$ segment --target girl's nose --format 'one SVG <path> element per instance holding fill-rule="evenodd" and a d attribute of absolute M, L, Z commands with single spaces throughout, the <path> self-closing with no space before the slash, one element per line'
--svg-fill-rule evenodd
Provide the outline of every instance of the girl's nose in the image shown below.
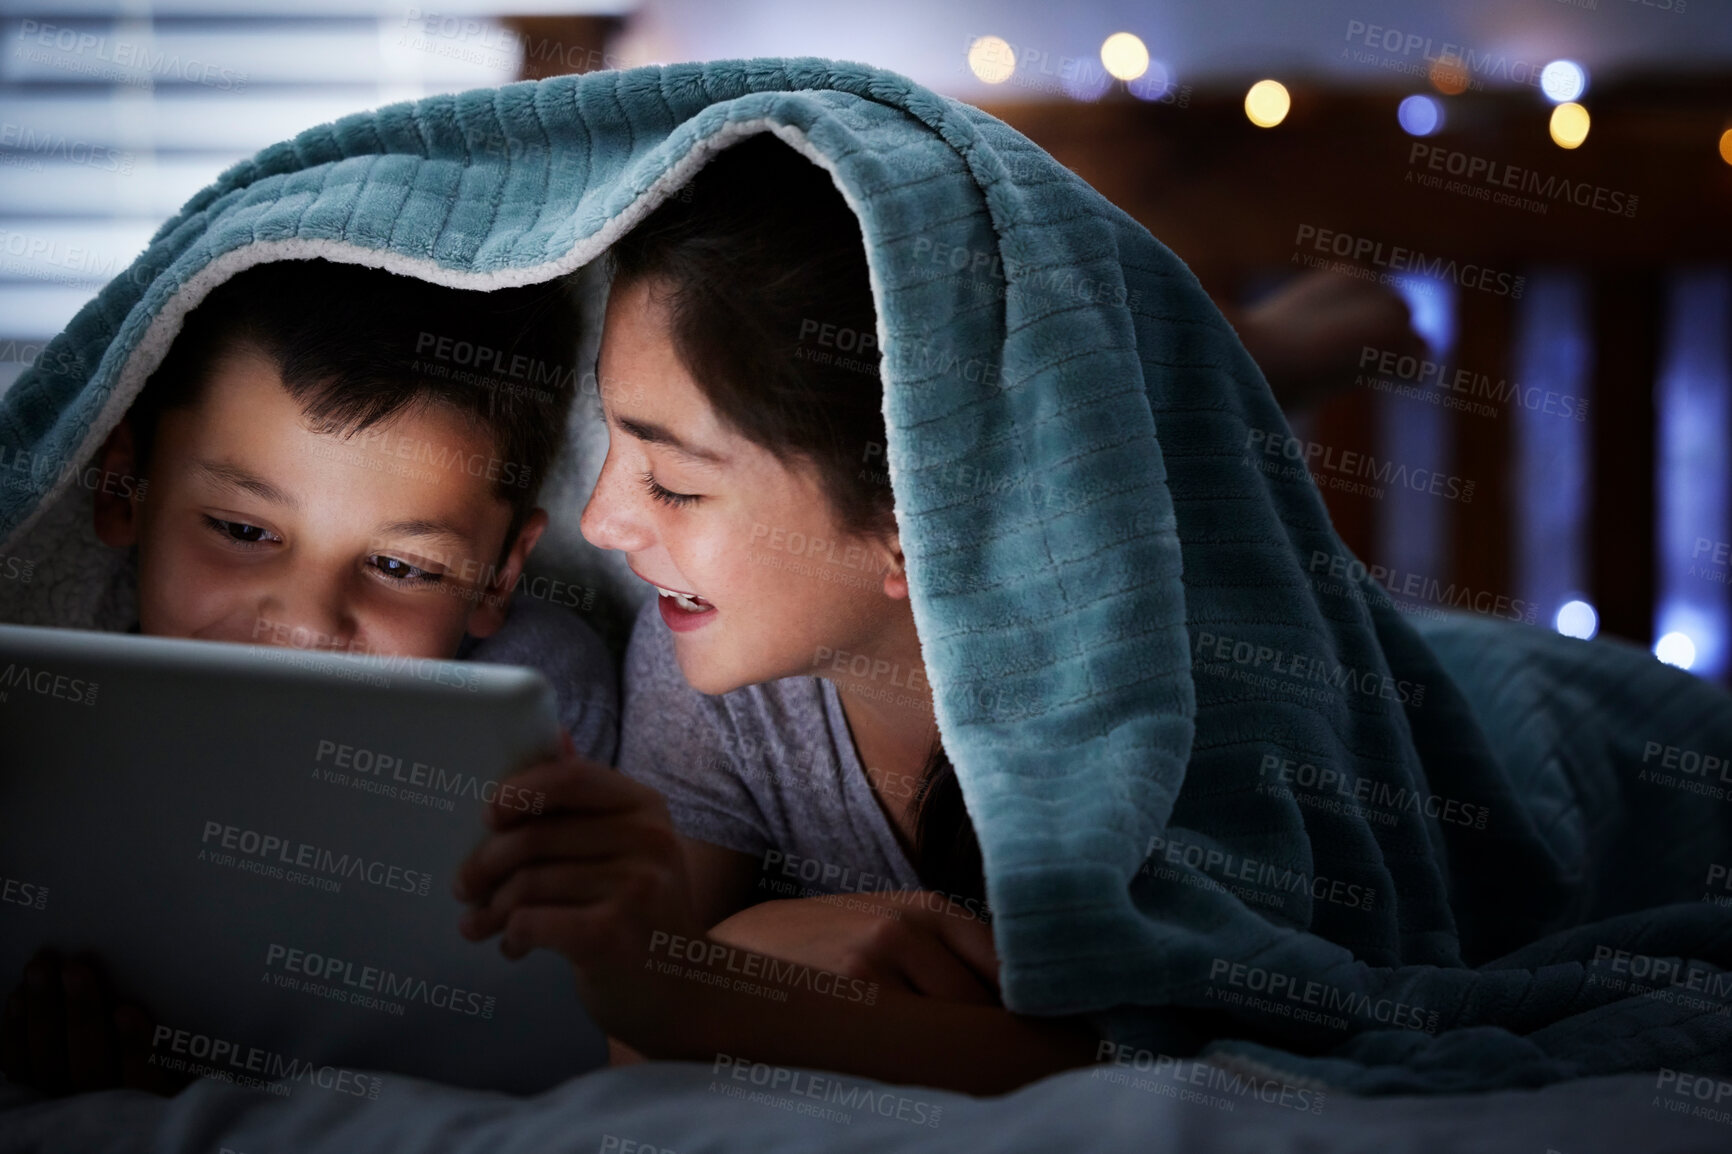
<path fill-rule="evenodd" d="M 615 550 L 630 554 L 643 551 L 653 544 L 654 537 L 647 520 L 642 516 L 641 503 L 633 501 L 628 478 L 610 450 L 580 521 L 580 530 L 584 538 L 597 548 Z"/>

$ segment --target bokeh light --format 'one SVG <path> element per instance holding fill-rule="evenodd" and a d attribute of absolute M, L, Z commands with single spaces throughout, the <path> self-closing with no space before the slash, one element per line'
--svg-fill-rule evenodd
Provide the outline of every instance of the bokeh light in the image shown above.
<path fill-rule="evenodd" d="M 968 64 L 974 75 L 983 82 L 990 84 L 999 84 L 1009 79 L 1015 70 L 1015 54 L 1010 44 L 1000 37 L 989 35 L 976 38 L 971 44 L 968 53 Z"/>
<path fill-rule="evenodd" d="M 1691 668 L 1696 659 L 1696 648 L 1692 640 L 1684 633 L 1674 631 L 1663 635 L 1654 645 L 1654 654 L 1661 662 L 1687 670 Z"/>
<path fill-rule="evenodd" d="M 1061 87 L 1065 93 L 1074 99 L 1090 102 L 1100 99 L 1113 86 L 1113 78 L 1103 70 L 1094 68 L 1083 61 L 1084 67 L 1078 67 L 1067 75 L 1061 75 Z"/>
<path fill-rule="evenodd" d="M 1587 138 L 1590 127 L 1590 116 L 1582 105 L 1571 102 L 1557 105 L 1550 119 L 1550 132 L 1553 142 L 1565 149 L 1578 148 Z"/>
<path fill-rule="evenodd" d="M 1101 63 L 1113 77 L 1122 81 L 1132 81 L 1143 75 L 1149 66 L 1150 59 L 1148 51 L 1142 40 L 1132 33 L 1119 32 L 1111 35 L 1103 42 L 1100 52 Z"/>
<path fill-rule="evenodd" d="M 1174 88 L 1170 71 L 1166 64 L 1158 60 L 1150 60 L 1147 70 L 1140 76 L 1128 82 L 1126 88 L 1133 96 L 1146 101 L 1157 101 L 1166 97 Z"/>
<path fill-rule="evenodd" d="M 1410 95 L 1403 100 L 1398 109 L 1398 123 L 1410 135 L 1421 137 L 1432 135 L 1443 127 L 1444 119 L 1443 108 L 1437 100 L 1425 95 Z"/>
<path fill-rule="evenodd" d="M 1719 140 L 1719 153 L 1721 157 L 1727 164 L 1732 165 L 1732 128 L 1728 128 L 1721 136 Z"/>
<path fill-rule="evenodd" d="M 1586 640 L 1591 639 L 1597 634 L 1599 622 L 1597 612 L 1591 604 L 1578 598 L 1567 602 L 1557 611 L 1554 622 L 1556 630 L 1564 636 Z"/>
<path fill-rule="evenodd" d="M 1541 71 L 1540 88 L 1546 97 L 1556 103 L 1577 101 L 1586 91 L 1587 77 L 1585 70 L 1577 63 L 1567 60 L 1558 60 L 1550 63 Z"/>
<path fill-rule="evenodd" d="M 1458 95 L 1467 90 L 1471 81 L 1471 75 L 1468 69 L 1458 58 L 1444 56 L 1434 61 L 1429 71 L 1429 79 L 1434 88 L 1446 95 Z"/>
<path fill-rule="evenodd" d="M 1245 99 L 1245 111 L 1252 123 L 1260 127 L 1269 128 L 1280 124 L 1286 118 L 1291 106 L 1291 97 L 1286 87 L 1271 78 L 1259 81 L 1250 88 Z"/>

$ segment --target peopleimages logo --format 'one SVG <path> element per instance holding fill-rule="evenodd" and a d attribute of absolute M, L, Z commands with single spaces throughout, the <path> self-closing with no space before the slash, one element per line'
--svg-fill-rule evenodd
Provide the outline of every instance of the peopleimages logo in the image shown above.
<path fill-rule="evenodd" d="M 1459 368 L 1408 354 L 1362 345 L 1358 366 L 1362 370 L 1369 368 L 1375 375 L 1360 373 L 1358 383 L 1379 387 L 1401 381 L 1416 387 L 1412 390 L 1383 388 L 1387 391 L 1423 393 L 1435 404 L 1443 396 L 1443 407 L 1471 412 L 1475 415 L 1495 416 L 1500 409 L 1478 402 L 1482 399 L 1507 408 L 1516 405 L 1530 411 L 1583 422 L 1588 417 L 1589 399 L 1527 385 L 1501 377 L 1494 382 L 1489 374 Z"/>
<path fill-rule="evenodd" d="M 1230 1004 L 1241 1004 L 1306 1021 L 1318 1020 L 1340 1029 L 1348 1018 L 1430 1034 L 1436 1033 L 1440 1019 L 1439 1013 L 1414 1004 L 1378 997 L 1313 979 L 1298 978 L 1281 971 L 1217 957 L 1211 961 L 1209 996 Z"/>
<path fill-rule="evenodd" d="M 245 91 L 249 74 L 153 47 L 149 40 L 130 41 L 25 18 L 21 22 L 13 56 L 80 74 L 130 85 L 150 86 L 154 78 L 172 79 L 238 93 Z"/>
<path fill-rule="evenodd" d="M 1374 909 L 1376 888 L 1311 874 L 1285 863 L 1275 863 L 1194 842 L 1167 838 L 1157 834 L 1150 837 L 1145 861 L 1139 872 L 1161 877 L 1158 862 L 1184 866 L 1210 878 L 1244 898 L 1244 887 L 1232 886 L 1232 881 L 1244 882 L 1270 893 L 1308 893 L 1314 899 L 1366 910 Z"/>
<path fill-rule="evenodd" d="M 1308 567 L 1320 592 L 1344 595 L 1363 601 L 1360 583 L 1368 577 L 1393 595 L 1432 603 L 1443 607 L 1473 611 L 1484 615 L 1533 624 L 1537 619 L 1538 604 L 1485 590 L 1479 590 L 1415 573 L 1375 564 L 1370 565 L 1345 555 L 1314 550 Z M 1334 581 L 1319 581 L 1325 575 Z"/>
<path fill-rule="evenodd" d="M 0 701 L 6 701 L 10 691 L 17 690 L 73 704 L 95 705 L 100 683 L 57 673 L 48 669 L 38 669 L 12 662 L 0 671 Z"/>
<path fill-rule="evenodd" d="M 1539 86 L 1544 65 L 1488 52 L 1448 41 L 1439 41 L 1425 35 L 1351 18 L 1347 24 L 1342 55 L 1359 62 L 1388 67 L 1391 60 L 1377 58 L 1361 49 L 1380 51 L 1395 59 L 1417 57 L 1425 64 L 1394 69 L 1416 75 L 1427 75 L 1431 64 L 1459 70 L 1472 76 L 1471 87 L 1479 89 L 1487 78 L 1535 87 Z"/>
<path fill-rule="evenodd" d="M 1413 467 L 1368 453 L 1347 450 L 1290 435 L 1253 428 L 1248 430 L 1245 452 L 1252 455 L 1248 463 L 1279 479 L 1296 479 L 1278 463 L 1282 460 L 1293 462 L 1295 469 L 1309 473 L 1315 483 L 1345 491 L 1366 490 L 1365 495 L 1381 498 L 1383 490 L 1377 486 L 1393 486 L 1471 504 L 1477 484 L 1474 480 L 1420 467 Z M 1258 455 L 1269 460 L 1258 461 Z"/>
<path fill-rule="evenodd" d="M 1299 250 L 1294 257 L 1311 267 L 1327 267 L 1303 251 L 1307 246 L 1316 253 L 1329 255 L 1360 264 L 1368 263 L 1377 268 L 1439 280 L 1513 299 L 1520 299 L 1525 289 L 1525 278 L 1472 263 L 1428 256 L 1420 251 L 1309 224 L 1300 224 L 1293 242 Z"/>
<path fill-rule="evenodd" d="M 214 840 L 215 847 L 200 850 L 198 858 L 274 877 L 282 877 L 282 867 L 294 867 L 329 876 L 321 880 L 341 885 L 335 879 L 358 880 L 373 886 L 419 896 L 427 896 L 432 876 L 429 872 L 410 870 L 379 861 L 277 836 L 226 824 L 215 820 L 206 820 L 201 840 L 208 848 Z M 219 854 L 218 849 L 235 851 L 246 860 L 245 865 L 232 854 Z"/>
<path fill-rule="evenodd" d="M 412 1001 L 460 1015 L 489 1019 L 494 1016 L 496 997 L 425 979 L 401 974 L 384 967 L 360 964 L 344 959 L 272 943 L 266 948 L 266 968 L 327 983 L 334 982 L 349 988 L 350 995 L 377 995 L 384 998 Z"/>
<path fill-rule="evenodd" d="M 344 1094 L 374 1100 L 379 1097 L 383 1081 L 377 1076 L 362 1074 L 346 1068 L 294 1058 L 281 1053 L 186 1029 L 159 1024 L 154 1027 L 150 1064 L 251 1087 L 287 1092 L 290 1083 L 301 1083 Z"/>
<path fill-rule="evenodd" d="M 1333 691 L 1349 691 L 1417 707 L 1423 705 L 1426 684 L 1399 679 L 1375 669 L 1363 669 L 1326 657 L 1294 653 L 1231 636 L 1199 631 L 1193 653 L 1196 668 L 1213 676 L 1230 676 L 1233 665 L 1252 675 L 1252 679 L 1237 676 L 1230 679 L 1270 689 L 1284 682 L 1307 690 L 1310 698 L 1325 702 Z M 1263 672 L 1275 677 L 1259 677 Z"/>
<path fill-rule="evenodd" d="M 1412 179 L 1414 167 L 1422 163 L 1431 171 L 1465 178 L 1469 182 L 1480 182 L 1498 189 L 1510 190 L 1549 201 L 1564 200 L 1576 206 L 1628 217 L 1636 216 L 1639 198 L 1630 194 L 1556 176 L 1543 177 L 1534 170 L 1419 141 L 1410 145 L 1408 180 Z"/>
<path fill-rule="evenodd" d="M 854 1084 L 832 1076 L 763 1063 L 718 1053 L 711 1074 L 756 1087 L 771 1095 L 784 1094 L 796 1099 L 803 1098 L 926 1127 L 937 1127 L 942 1119 L 943 1106 L 896 1093 L 891 1087 Z M 851 1121 L 851 1116 L 843 1115 L 841 1121 Z"/>

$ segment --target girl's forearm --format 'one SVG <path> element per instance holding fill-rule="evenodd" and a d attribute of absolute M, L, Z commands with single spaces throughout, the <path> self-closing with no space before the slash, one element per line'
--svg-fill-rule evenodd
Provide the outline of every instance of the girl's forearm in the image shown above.
<path fill-rule="evenodd" d="M 652 1056 L 738 1065 L 749 1062 L 843 1072 L 890 1083 L 918 1084 L 973 1094 L 1002 1094 L 1058 1071 L 1094 1062 L 1097 1037 L 1077 1020 L 1019 1016 L 1001 1008 L 963 1004 L 891 990 L 879 990 L 871 1006 L 802 988 L 788 988 L 786 1001 L 679 979 L 682 1028 L 641 1047 Z"/>

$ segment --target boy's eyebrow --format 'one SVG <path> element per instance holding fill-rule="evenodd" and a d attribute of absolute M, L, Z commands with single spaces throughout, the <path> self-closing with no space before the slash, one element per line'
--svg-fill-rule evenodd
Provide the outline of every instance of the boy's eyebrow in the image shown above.
<path fill-rule="evenodd" d="M 445 521 L 426 519 L 410 519 L 396 521 L 380 526 L 377 536 L 402 536 L 441 541 L 462 550 L 470 545 L 469 538 L 455 526 Z"/>
<path fill-rule="evenodd" d="M 250 493 L 265 501 L 298 509 L 298 501 L 289 493 L 263 478 L 230 461 L 201 460 L 197 463 L 199 471 L 218 483 Z"/>
<path fill-rule="evenodd" d="M 713 464 L 724 464 L 728 459 L 725 455 L 684 442 L 664 426 L 652 422 L 620 416 L 615 419 L 620 428 L 630 435 L 645 442 L 664 446 L 683 456 Z"/>

